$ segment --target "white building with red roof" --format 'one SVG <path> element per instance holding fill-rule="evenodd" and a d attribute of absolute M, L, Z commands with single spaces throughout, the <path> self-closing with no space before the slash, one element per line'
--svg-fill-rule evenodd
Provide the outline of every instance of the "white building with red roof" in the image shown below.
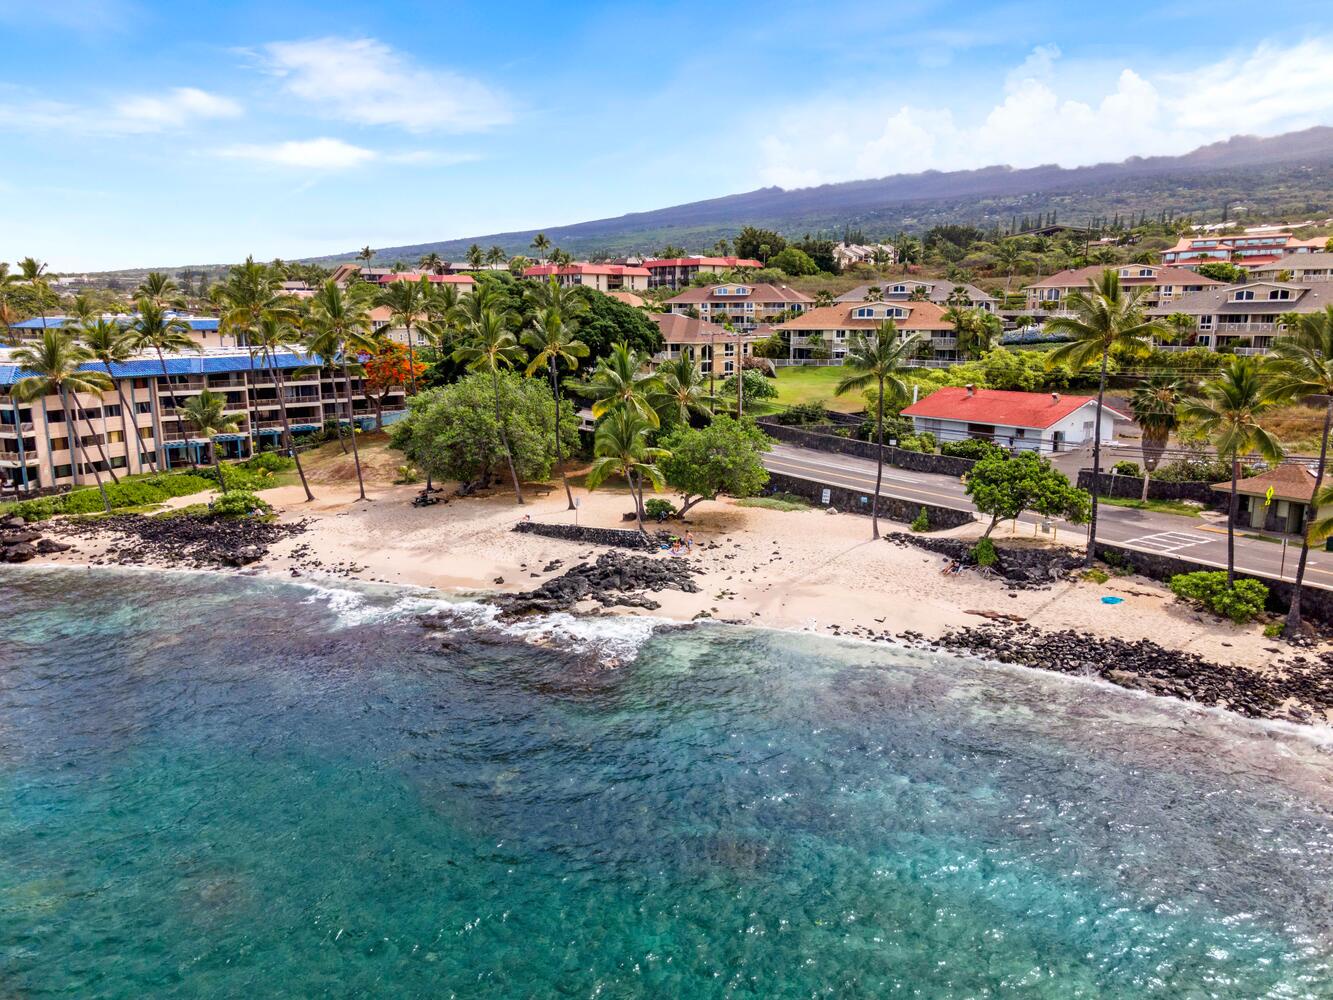
<path fill-rule="evenodd" d="M 650 273 L 649 288 L 667 287 L 677 289 L 684 287 L 698 274 L 720 274 L 739 269 L 757 269 L 763 266 L 759 260 L 731 256 L 709 257 L 703 255 L 678 258 L 652 259 L 643 261 L 643 265 Z"/>
<path fill-rule="evenodd" d="M 582 285 L 601 292 L 618 291 L 644 291 L 649 287 L 650 273 L 646 268 L 629 265 L 581 263 L 574 263 L 566 265 L 542 264 L 526 268 L 523 273 L 525 278 L 533 278 L 544 281 L 553 276 L 561 285 Z"/>
<path fill-rule="evenodd" d="M 932 432 L 938 441 L 957 441 L 973 438 L 991 441 L 1003 448 L 1032 450 L 1047 454 L 1071 450 L 1091 443 L 1094 437 L 1096 397 L 981 389 L 965 386 L 943 388 L 903 409 L 901 415 L 912 418 L 915 433 Z M 1116 420 L 1129 421 L 1129 417 L 1103 404 L 1101 436 L 1103 445 L 1114 440 Z"/>

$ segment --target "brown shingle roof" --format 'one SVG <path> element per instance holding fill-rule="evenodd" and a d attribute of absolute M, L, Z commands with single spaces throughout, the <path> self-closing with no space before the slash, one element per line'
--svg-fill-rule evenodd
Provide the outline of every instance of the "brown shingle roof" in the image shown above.
<path fill-rule="evenodd" d="M 706 344 L 714 340 L 735 342 L 737 334 L 716 324 L 684 315 L 685 314 L 653 314 L 649 317 L 657 324 L 666 344 Z M 765 336 L 757 332 L 744 334 L 744 341 L 756 341 Z"/>
<path fill-rule="evenodd" d="M 953 331 L 954 325 L 944 318 L 945 308 L 930 302 L 893 301 L 881 303 L 850 303 L 812 309 L 781 324 L 780 329 L 792 331 L 814 331 L 845 329 L 876 329 L 882 324 L 884 318 L 855 318 L 852 314 L 855 309 L 870 306 L 883 306 L 907 311 L 908 315 L 904 318 L 894 320 L 899 330 L 934 330 Z"/>
<path fill-rule="evenodd" d="M 1127 286 L 1154 285 L 1188 285 L 1215 286 L 1223 283 L 1186 269 L 1159 265 L 1120 265 L 1109 268 L 1117 271 L 1125 266 L 1135 270 L 1142 267 L 1151 267 L 1157 272 L 1153 278 L 1134 276 L 1120 278 L 1121 284 Z M 1089 280 L 1096 280 L 1107 267 L 1101 265 L 1093 265 L 1087 267 L 1063 270 L 1025 287 L 1032 288 L 1044 288 L 1048 287 L 1067 288 L 1074 287 L 1082 289 L 1087 287 Z"/>
<path fill-rule="evenodd" d="M 813 298 L 785 285 L 781 286 L 765 283 L 754 284 L 740 283 L 724 283 L 721 285 L 687 289 L 668 300 L 668 304 L 682 304 L 748 302 L 812 303 Z M 749 295 L 730 295 L 720 296 L 713 294 L 717 287 L 736 288 L 739 284 L 750 289 Z"/>
<path fill-rule="evenodd" d="M 1288 463 L 1277 466 L 1258 475 L 1240 480 L 1237 486 L 1237 493 L 1252 496 L 1265 496 L 1270 486 L 1274 491 L 1273 498 L 1309 504 L 1313 496 L 1315 477 L 1306 466 Z M 1231 492 L 1230 480 L 1212 485 L 1214 491 Z"/>

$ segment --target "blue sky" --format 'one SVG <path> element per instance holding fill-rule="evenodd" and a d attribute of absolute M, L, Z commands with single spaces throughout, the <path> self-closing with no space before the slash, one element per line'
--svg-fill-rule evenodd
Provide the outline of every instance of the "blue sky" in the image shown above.
<path fill-rule="evenodd" d="M 581 221 L 778 184 L 791 187 L 921 170 L 1054 162 L 1071 165 L 1186 150 L 1240 132 L 1269 134 L 1333 121 L 1333 31 L 1325 3 L 1288 2 L 1268 35 L 1252 4 L 1175 2 L 1110 7 L 1062 2 L 892 3 L 396 3 L 152 3 L 129 0 L 70 0 L 42 5 L 0 0 L 0 33 L 7 57 L 0 65 L 0 261 L 38 255 L 58 271 L 304 256 Z"/>

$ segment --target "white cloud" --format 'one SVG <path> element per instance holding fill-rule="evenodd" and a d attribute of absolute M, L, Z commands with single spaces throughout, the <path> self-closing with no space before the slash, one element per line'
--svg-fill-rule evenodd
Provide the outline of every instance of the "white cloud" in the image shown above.
<path fill-rule="evenodd" d="M 226 147 L 216 151 L 220 156 L 306 170 L 335 171 L 353 169 L 373 162 L 410 166 L 447 166 L 476 160 L 477 156 L 467 153 L 445 153 L 428 150 L 380 151 L 352 144 L 338 138 L 322 137 L 308 140 L 295 140 L 266 144 L 243 144 Z"/>
<path fill-rule="evenodd" d="M 462 132 L 482 130 L 511 120 L 512 114 L 506 98 L 483 83 L 448 70 L 417 66 L 410 58 L 378 40 L 328 37 L 313 40 L 273 43 L 263 46 L 260 56 L 262 66 L 281 79 L 284 91 L 315 109 L 326 117 L 357 124 L 397 126 L 413 132 L 441 131 Z"/>
<path fill-rule="evenodd" d="M 240 116 L 244 111 L 236 101 L 192 87 L 179 87 L 160 95 L 136 95 L 119 98 L 106 107 L 86 107 L 64 102 L 29 98 L 27 94 L 19 93 L 0 104 L 0 125 L 32 131 L 56 130 L 77 135 L 131 135 L 183 129 L 196 121 Z"/>
<path fill-rule="evenodd" d="M 1091 101 L 1062 96 L 1057 73 L 1060 51 L 1054 46 L 1040 46 L 1006 76 L 1000 100 L 964 121 L 949 108 L 858 102 L 792 108 L 779 118 L 778 127 L 759 139 L 763 182 L 793 187 L 919 171 L 969 169 L 995 164 L 1028 167 L 1050 162 L 1070 166 L 1120 160 L 1133 155 L 1175 155 L 1238 133 L 1272 134 L 1333 120 L 1333 38 L 1280 47 L 1266 42 L 1247 54 L 1182 72 L 1146 76 L 1129 67 L 1122 69 L 1111 87 Z"/>

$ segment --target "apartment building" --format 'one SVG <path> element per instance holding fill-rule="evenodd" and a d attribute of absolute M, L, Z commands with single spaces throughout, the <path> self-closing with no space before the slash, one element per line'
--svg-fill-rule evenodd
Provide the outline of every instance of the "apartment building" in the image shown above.
<path fill-rule="evenodd" d="M 832 306 L 815 308 L 778 326 L 777 330 L 789 335 L 789 358 L 793 361 L 810 360 L 819 355 L 835 361 L 845 358 L 849 347 L 858 335 L 865 335 L 876 330 L 887 320 L 893 320 L 901 334 L 920 334 L 927 359 L 940 362 L 959 360 L 958 340 L 955 328 L 945 317 L 945 309 L 936 303 L 916 301 L 890 302 L 839 303 Z"/>
<path fill-rule="evenodd" d="M 1317 283 L 1300 284 L 1269 281 L 1255 281 L 1238 285 L 1222 285 L 1191 294 L 1149 311 L 1149 315 L 1162 318 L 1173 313 L 1183 313 L 1194 318 L 1196 327 L 1195 346 L 1232 350 L 1238 354 L 1265 354 L 1283 331 L 1280 320 L 1284 313 L 1307 314 L 1321 311 L 1333 301 L 1333 285 Z"/>
<path fill-rule="evenodd" d="M 217 439 L 222 458 L 243 458 L 261 446 L 278 446 L 282 432 L 276 373 L 244 350 L 214 348 L 197 354 L 166 356 L 164 364 L 150 353 L 111 367 L 115 388 L 101 395 L 79 394 L 73 399 L 53 395 L 22 404 L 13 397 L 12 387 L 26 375 L 12 359 L 12 352 L 0 349 L 0 489 L 17 491 L 94 483 L 94 468 L 133 474 L 152 470 L 154 459 L 162 470 L 211 461 L 212 443 L 192 433 L 177 409 L 206 388 L 226 396 L 226 412 L 238 421 L 238 432 Z M 274 361 L 282 373 L 284 399 L 293 432 L 304 433 L 320 429 L 330 419 L 345 420 L 341 378 L 316 367 L 319 359 L 284 351 Z M 374 410 L 359 376 L 352 375 L 353 418 L 362 428 L 374 425 Z M 386 413 L 403 409 L 405 395 L 397 389 L 384 401 Z M 82 367 L 105 372 L 98 363 Z"/>
<path fill-rule="evenodd" d="M 670 313 L 690 315 L 715 323 L 729 322 L 738 329 L 752 330 L 760 323 L 783 320 L 791 313 L 803 313 L 814 304 L 811 297 L 786 286 L 762 283 L 758 284 L 726 284 L 688 289 L 668 300 L 666 305 Z"/>
<path fill-rule="evenodd" d="M 867 245 L 843 242 L 834 247 L 832 253 L 834 259 L 840 269 L 879 262 L 890 264 L 896 263 L 897 259 L 895 247 L 890 244 L 875 244 Z"/>
<path fill-rule="evenodd" d="M 601 292 L 622 291 L 645 291 L 649 288 L 650 273 L 646 268 L 628 265 L 612 264 L 575 263 L 567 265 L 542 264 L 525 268 L 523 277 L 544 281 L 554 278 L 559 284 L 564 286 L 581 285 Z"/>
<path fill-rule="evenodd" d="M 709 274 L 720 275 L 733 270 L 746 268 L 757 269 L 763 266 L 759 260 L 729 256 L 715 257 L 699 256 L 644 260 L 642 266 L 649 271 L 649 288 L 667 287 L 673 289 L 687 287 L 697 274 Z"/>
<path fill-rule="evenodd" d="M 859 285 L 835 298 L 835 303 L 858 303 L 872 301 L 929 301 L 944 307 L 956 303 L 965 307 L 976 307 L 992 313 L 998 309 L 998 300 L 975 285 L 941 280 L 906 277 Z"/>
<path fill-rule="evenodd" d="M 245 346 L 244 337 L 221 333 L 219 317 L 205 317 L 167 313 L 168 317 L 184 323 L 188 327 L 187 334 L 203 349 L 241 348 Z M 61 315 L 37 317 L 13 324 L 10 329 L 21 339 L 39 339 L 45 329 L 58 328 L 79 323 L 76 318 Z M 105 319 L 113 319 L 126 328 L 135 321 L 135 316 L 119 314 L 114 316 L 106 315 Z"/>
<path fill-rule="evenodd" d="M 1255 267 L 1252 272 L 1256 279 L 1273 281 L 1278 280 L 1278 276 L 1289 273 L 1291 282 L 1333 281 L 1333 253 L 1318 251 L 1314 252 L 1291 253 L 1274 262 Z"/>
<path fill-rule="evenodd" d="M 1180 238 L 1176 245 L 1162 252 L 1162 264 L 1191 269 L 1208 262 L 1229 262 L 1248 269 L 1270 264 L 1289 253 L 1309 253 L 1323 251 L 1327 237 L 1304 240 L 1297 239 L 1289 232 L 1273 232 L 1260 230 L 1233 235 L 1203 234 Z"/>
<path fill-rule="evenodd" d="M 391 269 L 363 267 L 356 264 L 347 263 L 339 265 L 333 272 L 331 278 L 342 287 L 346 287 L 354 281 L 359 281 L 378 286 L 387 285 L 397 281 L 418 281 L 424 277 L 433 284 L 453 284 L 459 287 L 460 294 L 473 289 L 476 283 L 472 275 L 451 273 L 439 274 L 432 271 L 395 271 Z"/>
<path fill-rule="evenodd" d="M 657 362 L 676 359 L 685 353 L 695 358 L 705 376 L 724 377 L 736 371 L 738 360 L 752 358 L 754 345 L 765 338 L 767 331 L 730 331 L 716 324 L 680 314 L 653 314 L 649 317 L 656 323 L 663 336 L 664 348 L 653 359 Z"/>
<path fill-rule="evenodd" d="M 1179 299 L 1187 295 L 1225 284 L 1180 267 L 1146 264 L 1129 264 L 1116 268 L 1121 286 L 1130 289 L 1143 289 L 1140 303 L 1143 308 L 1150 309 Z M 1106 267 L 1099 265 L 1064 270 L 1035 282 L 1026 288 L 1027 309 L 1033 311 L 1061 311 L 1070 292 L 1088 291 L 1090 281 L 1097 281 Z"/>

